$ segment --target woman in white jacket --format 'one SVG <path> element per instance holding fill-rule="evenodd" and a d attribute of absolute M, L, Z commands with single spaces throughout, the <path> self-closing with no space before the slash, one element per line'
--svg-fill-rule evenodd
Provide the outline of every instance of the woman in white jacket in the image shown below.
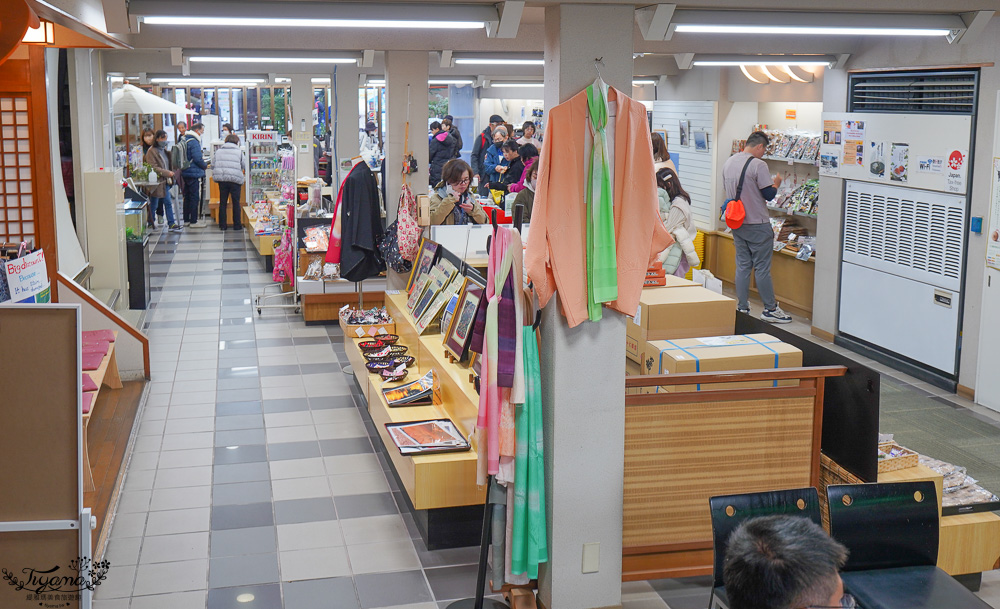
<path fill-rule="evenodd" d="M 239 144 L 239 138 L 234 134 L 229 134 L 225 139 L 225 144 L 215 152 L 213 164 L 213 179 L 218 183 L 220 198 L 218 223 L 221 230 L 225 231 L 228 227 L 227 211 L 228 201 L 232 202 L 233 229 L 242 231 L 241 216 L 241 187 L 245 179 L 245 164 L 243 152 Z"/>
<path fill-rule="evenodd" d="M 689 269 L 700 264 L 693 242 L 697 232 L 692 220 L 690 196 L 682 187 L 675 171 L 669 167 L 663 167 L 657 170 L 656 176 L 658 187 L 659 207 L 661 219 L 666 229 L 675 238 L 675 243 L 661 253 L 659 258 L 666 273 L 680 277 L 684 277 Z"/>

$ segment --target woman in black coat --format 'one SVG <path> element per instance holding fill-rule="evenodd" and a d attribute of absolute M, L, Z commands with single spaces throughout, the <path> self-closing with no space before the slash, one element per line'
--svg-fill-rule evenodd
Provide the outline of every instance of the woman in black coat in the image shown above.
<path fill-rule="evenodd" d="M 435 121 L 430 125 L 432 133 L 429 142 L 429 185 L 436 185 L 441 179 L 441 171 L 445 163 L 453 158 L 453 152 L 457 143 L 454 137 L 447 131 L 443 131 L 439 122 Z"/>

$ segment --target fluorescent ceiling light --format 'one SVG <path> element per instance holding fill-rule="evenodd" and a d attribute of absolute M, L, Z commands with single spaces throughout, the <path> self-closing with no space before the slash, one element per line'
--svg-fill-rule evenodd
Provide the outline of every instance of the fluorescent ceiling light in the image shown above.
<path fill-rule="evenodd" d="M 470 79 L 432 79 L 428 80 L 428 85 L 469 85 L 474 84 L 474 80 Z"/>
<path fill-rule="evenodd" d="M 696 66 L 740 66 L 744 65 L 765 66 L 828 66 L 833 62 L 830 60 L 825 60 L 797 59 L 785 57 L 764 58 L 748 57 L 744 59 L 708 60 L 701 60 L 695 59 L 691 65 Z"/>
<path fill-rule="evenodd" d="M 314 64 L 342 64 L 357 63 L 357 58 L 331 57 L 236 57 L 214 56 L 194 56 L 187 59 L 192 62 L 244 63 L 291 63 Z"/>
<path fill-rule="evenodd" d="M 224 18 L 191 16 L 151 16 L 142 17 L 144 23 L 152 25 L 175 25 L 238 26 L 291 27 L 336 28 L 374 28 L 397 29 L 484 29 L 485 23 L 481 21 L 409 20 L 336 19 L 280 18 L 248 17 L 228 17 Z"/>
<path fill-rule="evenodd" d="M 495 88 L 499 87 L 516 88 L 537 88 L 544 87 L 544 82 L 491 82 L 489 87 Z"/>
<path fill-rule="evenodd" d="M 738 34 L 791 35 L 836 35 L 859 36 L 948 36 L 952 31 L 948 29 L 928 28 L 905 28 L 838 26 L 816 26 L 748 25 L 677 24 L 675 31 L 679 33 L 715 33 Z"/>
<path fill-rule="evenodd" d="M 632 83 L 633 86 L 654 85 L 658 82 L 654 80 L 640 79 L 642 80 L 633 80 Z"/>
<path fill-rule="evenodd" d="M 386 81 L 383 79 L 375 79 L 367 81 L 367 86 L 372 87 L 380 87 L 386 85 Z"/>
<path fill-rule="evenodd" d="M 516 59 L 494 58 L 456 58 L 453 63 L 458 64 L 483 65 L 544 65 L 544 59 Z"/>
<path fill-rule="evenodd" d="M 325 83 L 328 84 L 332 81 L 330 77 L 314 77 L 310 79 L 313 84 L 321 84 Z"/>
<path fill-rule="evenodd" d="M 211 88 L 251 87 L 255 87 L 261 84 L 258 82 L 242 82 L 220 83 L 213 81 L 170 81 L 172 82 L 160 83 L 172 87 L 188 87 Z"/>
<path fill-rule="evenodd" d="M 199 83 L 218 84 L 223 85 L 237 83 L 264 83 L 267 79 L 252 77 L 242 77 L 238 78 L 228 77 L 215 77 L 209 76 L 186 78 L 179 75 L 174 77 L 158 77 L 149 79 L 151 83 L 161 83 L 165 82 L 178 83 Z"/>

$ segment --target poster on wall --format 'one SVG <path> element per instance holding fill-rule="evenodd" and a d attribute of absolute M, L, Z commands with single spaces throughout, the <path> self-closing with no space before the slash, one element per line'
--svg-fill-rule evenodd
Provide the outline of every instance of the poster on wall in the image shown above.
<path fill-rule="evenodd" d="M 889 173 L 891 181 L 904 183 L 908 182 L 909 154 L 909 143 L 898 143 L 894 142 L 891 147 Z"/>
<path fill-rule="evenodd" d="M 965 194 L 967 188 L 966 181 L 968 161 L 967 160 L 967 151 L 961 150 L 953 150 L 947 155 L 946 166 L 946 189 L 948 192 Z"/>
<path fill-rule="evenodd" d="M 992 189 L 992 195 L 987 237 L 987 245 L 986 256 L 987 266 L 1000 271 L 1000 158 L 993 158 Z"/>
<path fill-rule="evenodd" d="M 881 141 L 873 141 L 869 143 L 869 152 L 868 156 L 869 162 L 869 176 L 875 178 L 884 179 L 886 168 L 886 143 Z"/>
<path fill-rule="evenodd" d="M 825 120 L 823 128 L 823 144 L 836 145 L 842 145 L 842 134 L 843 122 L 839 120 Z"/>
<path fill-rule="evenodd" d="M 820 147 L 819 162 L 819 174 L 825 176 L 840 176 L 840 159 L 841 147 L 834 145 L 823 145 Z"/>
<path fill-rule="evenodd" d="M 679 146 L 689 146 L 690 121 L 681 119 L 679 122 Z"/>
<path fill-rule="evenodd" d="M 921 155 L 916 156 L 916 165 L 918 173 L 937 174 L 942 174 L 944 170 L 945 161 L 944 157 Z"/>
<path fill-rule="evenodd" d="M 864 166 L 864 161 L 865 121 L 845 121 L 845 126 L 843 134 L 843 163 L 846 165 L 855 165 Z"/>

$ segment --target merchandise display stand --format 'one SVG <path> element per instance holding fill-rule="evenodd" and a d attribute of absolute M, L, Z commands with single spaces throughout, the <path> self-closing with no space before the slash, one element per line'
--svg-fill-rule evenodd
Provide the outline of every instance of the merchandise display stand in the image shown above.
<path fill-rule="evenodd" d="M 79 305 L 4 305 L 0 327 L 0 349 L 18 356 L 10 365 L 0 367 L 0 386 L 4 387 L 5 406 L 18 407 L 16 414 L 12 411 L 0 428 L 0 453 L 4 466 L 0 474 L 0 487 L 8 501 L 0 501 L 0 546 L 5 568 L 15 579 L 28 578 L 22 569 L 53 570 L 48 575 L 54 578 L 81 578 L 88 583 L 103 576 L 99 566 L 93 563 L 92 530 L 95 525 L 90 508 L 83 508 L 83 437 L 81 375 L 81 310 Z M 74 585 L 67 593 L 63 607 L 90 609 L 94 590 Z M 25 605 L 25 592 L 14 585 L 2 585 L 0 589 L 0 607 L 15 607 Z"/>

